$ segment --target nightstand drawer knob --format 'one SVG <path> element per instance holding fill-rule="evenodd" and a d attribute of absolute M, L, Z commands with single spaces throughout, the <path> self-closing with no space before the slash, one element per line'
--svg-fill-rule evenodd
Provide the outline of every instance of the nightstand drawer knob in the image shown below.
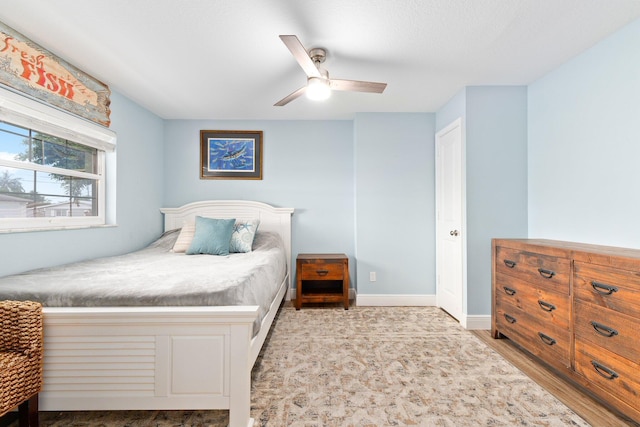
<path fill-rule="evenodd" d="M 316 273 L 320 276 L 324 276 L 328 274 L 329 272 L 329 270 L 316 270 Z"/>

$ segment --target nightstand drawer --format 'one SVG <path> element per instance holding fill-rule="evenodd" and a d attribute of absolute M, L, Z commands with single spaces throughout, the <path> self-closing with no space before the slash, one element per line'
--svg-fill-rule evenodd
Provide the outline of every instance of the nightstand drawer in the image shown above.
<path fill-rule="evenodd" d="M 309 264 L 302 264 L 302 269 L 301 276 L 302 280 L 342 280 L 344 277 L 344 267 L 342 263 L 311 263 Z"/>

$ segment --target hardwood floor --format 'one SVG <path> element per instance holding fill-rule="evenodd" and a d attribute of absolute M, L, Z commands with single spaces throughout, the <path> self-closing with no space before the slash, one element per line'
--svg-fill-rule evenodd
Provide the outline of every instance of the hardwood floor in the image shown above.
<path fill-rule="evenodd" d="M 471 331 L 490 347 L 500 354 L 507 360 L 548 391 L 594 427 L 640 426 L 640 424 L 619 416 L 588 395 L 576 389 L 568 382 L 561 379 L 549 368 L 533 359 L 529 354 L 521 350 L 509 339 L 493 339 L 489 330 Z"/>

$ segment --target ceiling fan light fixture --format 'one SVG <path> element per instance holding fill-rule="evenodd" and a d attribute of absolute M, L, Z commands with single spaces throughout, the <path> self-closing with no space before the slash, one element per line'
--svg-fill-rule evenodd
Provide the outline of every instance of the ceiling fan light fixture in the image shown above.
<path fill-rule="evenodd" d="M 352 80 L 334 79 L 330 79 L 328 71 L 321 66 L 325 61 L 327 52 L 324 48 L 314 48 L 307 51 L 296 35 L 280 35 L 280 38 L 292 54 L 300 66 L 307 76 L 307 85 L 301 87 L 273 105 L 281 107 L 296 99 L 306 93 L 308 98 L 314 100 L 326 100 L 331 94 L 332 90 L 343 91 L 350 91 L 374 93 L 381 93 L 386 89 L 387 83 Z"/>
<path fill-rule="evenodd" d="M 318 77 L 309 77 L 307 86 L 306 90 L 306 94 L 309 99 L 318 101 L 325 100 L 329 98 L 331 94 L 331 89 L 329 80 L 324 78 Z"/>

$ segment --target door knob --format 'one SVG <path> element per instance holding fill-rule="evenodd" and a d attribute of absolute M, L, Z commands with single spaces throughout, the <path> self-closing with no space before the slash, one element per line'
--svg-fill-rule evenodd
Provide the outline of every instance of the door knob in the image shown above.
<path fill-rule="evenodd" d="M 457 236 L 459 235 L 459 231 L 457 230 L 452 230 L 451 232 L 450 230 L 450 235 L 453 236 Z"/>

